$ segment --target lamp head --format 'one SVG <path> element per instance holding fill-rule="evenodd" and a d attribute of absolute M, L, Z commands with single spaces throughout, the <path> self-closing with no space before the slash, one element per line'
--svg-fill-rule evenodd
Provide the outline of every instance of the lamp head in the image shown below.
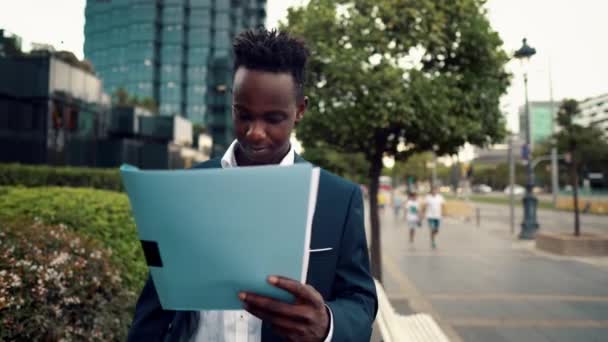
<path fill-rule="evenodd" d="M 527 44 L 527 40 L 525 37 L 522 42 L 523 44 L 521 48 L 517 50 L 514 54 L 514 57 L 520 59 L 528 59 L 535 54 L 536 54 L 536 49 L 531 47 Z"/>

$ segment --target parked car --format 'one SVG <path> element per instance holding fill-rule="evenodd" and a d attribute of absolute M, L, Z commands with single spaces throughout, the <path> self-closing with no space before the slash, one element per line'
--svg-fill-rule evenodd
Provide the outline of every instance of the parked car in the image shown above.
<path fill-rule="evenodd" d="M 472 191 L 476 193 L 486 194 L 492 192 L 492 188 L 489 186 L 485 184 L 477 184 L 472 187 Z"/>
<path fill-rule="evenodd" d="M 515 195 L 523 195 L 525 192 L 525 188 L 519 185 L 515 184 L 513 187 L 514 196 Z M 506 195 L 510 195 L 510 186 L 507 186 L 504 190 L 504 194 Z"/>

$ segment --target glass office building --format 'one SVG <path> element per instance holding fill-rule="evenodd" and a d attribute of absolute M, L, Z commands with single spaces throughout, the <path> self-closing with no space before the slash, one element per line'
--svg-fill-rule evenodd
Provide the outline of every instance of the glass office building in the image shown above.
<path fill-rule="evenodd" d="M 230 117 L 231 99 L 228 90 L 231 86 L 232 74 L 231 41 L 235 34 L 246 28 L 262 26 L 266 15 L 265 8 L 266 0 L 87 0 L 85 32 L 85 57 L 93 63 L 98 74 L 103 79 L 105 91 L 111 94 L 122 87 L 130 94 L 142 98 L 150 97 L 156 100 L 161 115 L 181 115 L 196 123 L 206 124 L 213 138 L 215 154 L 221 153 L 232 140 L 232 130 Z"/>

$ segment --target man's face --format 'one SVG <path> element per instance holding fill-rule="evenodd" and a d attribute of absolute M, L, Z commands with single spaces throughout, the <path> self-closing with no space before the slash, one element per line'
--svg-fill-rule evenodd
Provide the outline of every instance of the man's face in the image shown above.
<path fill-rule="evenodd" d="M 252 165 L 278 164 L 287 153 L 290 147 L 289 139 L 295 124 L 301 120 L 307 104 L 307 99 L 297 99 L 293 76 L 289 73 L 275 73 L 248 69 L 241 66 L 235 73 L 234 79 L 232 116 L 235 134 L 239 143 L 236 153 L 237 161 L 241 166 Z"/>

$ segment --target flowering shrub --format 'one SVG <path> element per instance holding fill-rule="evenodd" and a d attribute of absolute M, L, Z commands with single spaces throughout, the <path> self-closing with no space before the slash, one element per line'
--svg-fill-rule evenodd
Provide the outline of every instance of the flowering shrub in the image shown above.
<path fill-rule="evenodd" d="M 94 341 L 125 340 L 135 299 L 134 293 L 128 291 L 122 286 L 121 275 L 110 262 L 110 253 L 93 240 L 81 236 L 62 225 L 49 226 L 30 221 L 25 223 L 21 222 L 0 222 L 0 340 L 81 340 Z"/>
<path fill-rule="evenodd" d="M 84 188 L 50 187 L 25 188 L 21 187 L 6 187 L 0 186 L 0 220 L 7 222 L 15 220 L 39 220 L 45 224 L 53 225 L 64 224 L 71 230 L 100 242 L 103 247 L 112 251 L 111 259 L 121 272 L 124 286 L 134 292 L 139 292 L 143 286 L 147 273 L 147 268 L 126 194 L 117 192 Z"/>

